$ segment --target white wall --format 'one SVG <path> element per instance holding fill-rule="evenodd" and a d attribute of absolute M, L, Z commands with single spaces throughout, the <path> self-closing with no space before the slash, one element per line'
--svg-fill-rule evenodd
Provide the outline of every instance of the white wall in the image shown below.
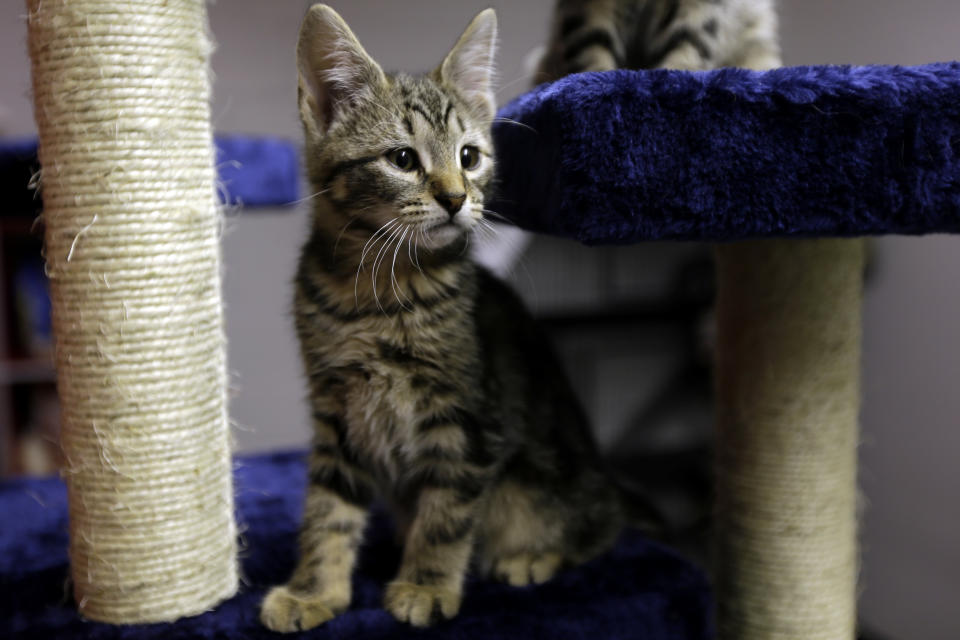
<path fill-rule="evenodd" d="M 863 445 L 863 483 L 867 506 L 863 523 L 864 552 L 862 614 L 872 627 L 904 640 L 954 640 L 960 636 L 960 510 L 959 506 L 960 395 L 953 390 L 960 375 L 960 286 L 960 242 L 955 238 L 887 238 L 876 242 L 877 271 L 865 303 Z M 288 312 L 289 280 L 305 222 L 303 206 L 294 211 L 240 213 L 233 217 L 224 243 L 229 354 L 234 391 L 232 405 L 241 450 L 303 444 L 308 434 L 299 368 Z M 916 63 L 960 58 L 960 4 L 955 0 L 782 0 L 781 7 L 785 63 Z M 219 131 L 273 134 L 297 140 L 299 133 L 294 102 L 293 44 L 306 1 L 221 0 L 210 8 L 212 27 L 220 46 L 213 62 L 216 79 L 213 115 Z M 529 48 L 543 40 L 550 1 L 446 2 L 437 0 L 331 2 L 344 15 L 372 55 L 394 68 L 425 69 L 437 62 L 476 10 L 491 4 L 499 11 L 503 42 L 501 57 L 504 99 L 526 88 L 520 61 Z M 0 11 L 0 134 L 32 133 L 22 2 L 3 0 Z"/>

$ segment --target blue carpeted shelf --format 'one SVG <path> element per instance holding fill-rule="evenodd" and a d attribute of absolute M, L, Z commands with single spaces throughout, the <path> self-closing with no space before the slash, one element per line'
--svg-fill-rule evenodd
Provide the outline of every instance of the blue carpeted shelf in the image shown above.
<path fill-rule="evenodd" d="M 767 236 L 849 236 L 960 231 L 960 63 L 942 63 L 915 67 L 800 67 L 761 72 L 733 69 L 697 73 L 659 70 L 578 74 L 536 89 L 502 108 L 495 132 L 501 184 L 499 201 L 490 207 L 526 228 L 571 237 L 586 243 L 627 243 L 646 240 L 729 240 Z"/>
<path fill-rule="evenodd" d="M 306 472 L 302 454 L 289 454 L 237 459 L 235 477 L 238 517 L 243 533 L 242 571 L 247 581 L 240 594 L 207 614 L 165 625 L 117 626 L 81 621 L 69 595 L 67 553 L 67 517 L 65 488 L 59 479 L 15 479 L 0 483 L 0 639 L 107 640 L 247 639 L 280 637 L 264 629 L 258 622 L 258 606 L 266 586 L 284 581 L 293 568 Z M 390 579 L 399 562 L 399 549 L 393 542 L 388 521 L 379 513 L 363 551 L 351 610 L 320 628 L 296 637 L 350 639 L 410 638 L 429 639 L 581 639 L 706 640 L 710 637 L 707 589 L 703 575 L 680 558 L 632 533 L 624 534 L 615 550 L 581 568 L 565 571 L 546 585 L 519 589 L 486 581 L 470 582 L 460 616 L 426 632 L 401 625 L 380 607 L 383 584 Z"/>
<path fill-rule="evenodd" d="M 233 135 L 219 135 L 215 137 L 216 159 L 222 201 L 247 208 L 254 207 L 293 205 L 298 197 L 300 176 L 298 149 L 292 142 L 274 138 Z M 3 197 L 3 203 L 0 207 L 0 215 L 36 215 L 41 211 L 41 201 L 28 186 L 31 177 L 38 167 L 36 141 L 33 137 L 13 140 L 0 140 L 0 193 Z"/>

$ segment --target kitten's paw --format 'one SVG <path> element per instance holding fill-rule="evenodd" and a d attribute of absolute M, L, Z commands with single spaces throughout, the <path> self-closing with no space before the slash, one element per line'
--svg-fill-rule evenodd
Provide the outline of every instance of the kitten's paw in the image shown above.
<path fill-rule="evenodd" d="M 301 595 L 292 593 L 285 585 L 272 588 L 265 598 L 261 606 L 260 619 L 265 626 L 273 631 L 284 633 L 311 629 L 333 618 L 336 613 L 328 598 L 316 595 Z"/>
<path fill-rule="evenodd" d="M 522 553 L 501 558 L 496 561 L 494 565 L 493 574 L 496 578 L 513 586 L 521 587 L 532 583 L 539 584 L 545 582 L 554 576 L 562 564 L 562 556 L 557 553 Z"/>
<path fill-rule="evenodd" d="M 386 587 L 384 607 L 399 621 L 407 622 L 416 627 L 423 627 L 432 625 L 455 616 L 459 610 L 461 599 L 460 594 L 438 586 L 420 585 L 407 582 L 393 581 Z"/>

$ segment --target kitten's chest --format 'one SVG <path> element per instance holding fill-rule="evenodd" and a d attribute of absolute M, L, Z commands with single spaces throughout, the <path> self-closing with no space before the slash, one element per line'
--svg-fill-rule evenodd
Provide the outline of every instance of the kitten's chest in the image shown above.
<path fill-rule="evenodd" d="M 385 361 L 378 348 L 377 354 L 368 361 L 362 378 L 357 379 L 345 390 L 344 407 L 348 445 L 358 456 L 382 481 L 393 482 L 400 480 L 418 455 L 420 447 L 418 425 L 428 416 L 432 403 L 431 390 L 420 387 L 423 367 L 404 366 L 400 363 Z M 451 371 L 443 375 L 450 389 L 461 386 L 456 382 L 456 375 Z M 391 354 L 397 358 L 407 357 L 398 352 Z M 436 368 L 433 373 L 436 380 L 440 369 Z"/>
<path fill-rule="evenodd" d="M 356 386 L 348 390 L 345 405 L 345 416 L 347 444 L 365 464 L 368 468 L 383 480 L 394 479 L 401 475 L 411 451 L 411 445 L 415 439 L 414 423 L 411 412 L 404 404 L 393 383 L 378 375 L 372 375 L 366 384 Z"/>
<path fill-rule="evenodd" d="M 475 379 L 480 369 L 470 281 L 449 272 L 446 282 L 436 277 L 414 289 L 406 289 L 406 307 L 354 308 L 341 300 L 333 283 L 323 281 L 321 272 L 314 287 L 303 281 L 298 292 L 297 325 L 306 367 L 311 380 L 322 381 L 328 378 L 344 381 L 337 391 L 347 427 L 347 442 L 361 462 L 390 481 L 398 478 L 418 453 L 417 425 L 437 410 L 438 404 L 460 405 L 477 385 Z M 313 393 L 325 393 L 324 389 L 314 388 Z M 467 291 L 461 286 L 466 281 Z"/>
<path fill-rule="evenodd" d="M 402 333 L 380 332 L 365 339 L 351 349 L 364 353 L 359 363 L 364 374 L 354 377 L 345 392 L 344 404 L 349 444 L 383 480 L 394 481 L 403 477 L 404 472 L 417 457 L 421 444 L 417 426 L 443 405 L 462 405 L 469 402 L 470 390 L 475 387 L 472 377 L 476 369 L 475 342 L 462 335 L 449 335 L 443 339 L 423 340 L 423 336 L 410 336 Z"/>

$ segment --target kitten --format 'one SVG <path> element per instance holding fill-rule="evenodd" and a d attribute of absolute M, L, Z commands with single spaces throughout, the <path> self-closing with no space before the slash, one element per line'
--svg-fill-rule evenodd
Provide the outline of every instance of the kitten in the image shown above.
<path fill-rule="evenodd" d="M 780 54 L 777 36 L 777 21 L 772 0 L 557 0 L 550 39 L 536 76 L 538 82 L 555 80 L 569 73 L 627 68 L 636 69 L 663 68 L 691 70 L 704 70 L 725 67 L 767 69 L 780 66 Z"/>
<path fill-rule="evenodd" d="M 422 627 L 456 615 L 460 605 L 468 566 L 514 585 L 545 582 L 563 565 L 581 563 L 613 545 L 624 519 L 620 498 L 603 471 L 582 410 L 544 336 L 513 292 L 469 259 L 465 250 L 470 234 L 485 224 L 483 206 L 494 186 L 494 163 L 490 126 L 496 110 L 491 86 L 497 26 L 493 10 L 481 11 L 437 69 L 422 77 L 386 73 L 368 56 L 343 20 L 331 8 L 316 4 L 306 15 L 297 44 L 300 112 L 304 128 L 308 177 L 316 192 L 311 232 L 302 252 L 295 280 L 295 319 L 310 390 L 314 435 L 298 565 L 287 585 L 272 588 L 262 604 L 261 619 L 270 630 L 293 631 L 317 626 L 350 606 L 352 573 L 371 501 L 378 493 L 393 510 L 404 544 L 400 571 L 385 589 L 385 606 L 398 620 Z"/>

